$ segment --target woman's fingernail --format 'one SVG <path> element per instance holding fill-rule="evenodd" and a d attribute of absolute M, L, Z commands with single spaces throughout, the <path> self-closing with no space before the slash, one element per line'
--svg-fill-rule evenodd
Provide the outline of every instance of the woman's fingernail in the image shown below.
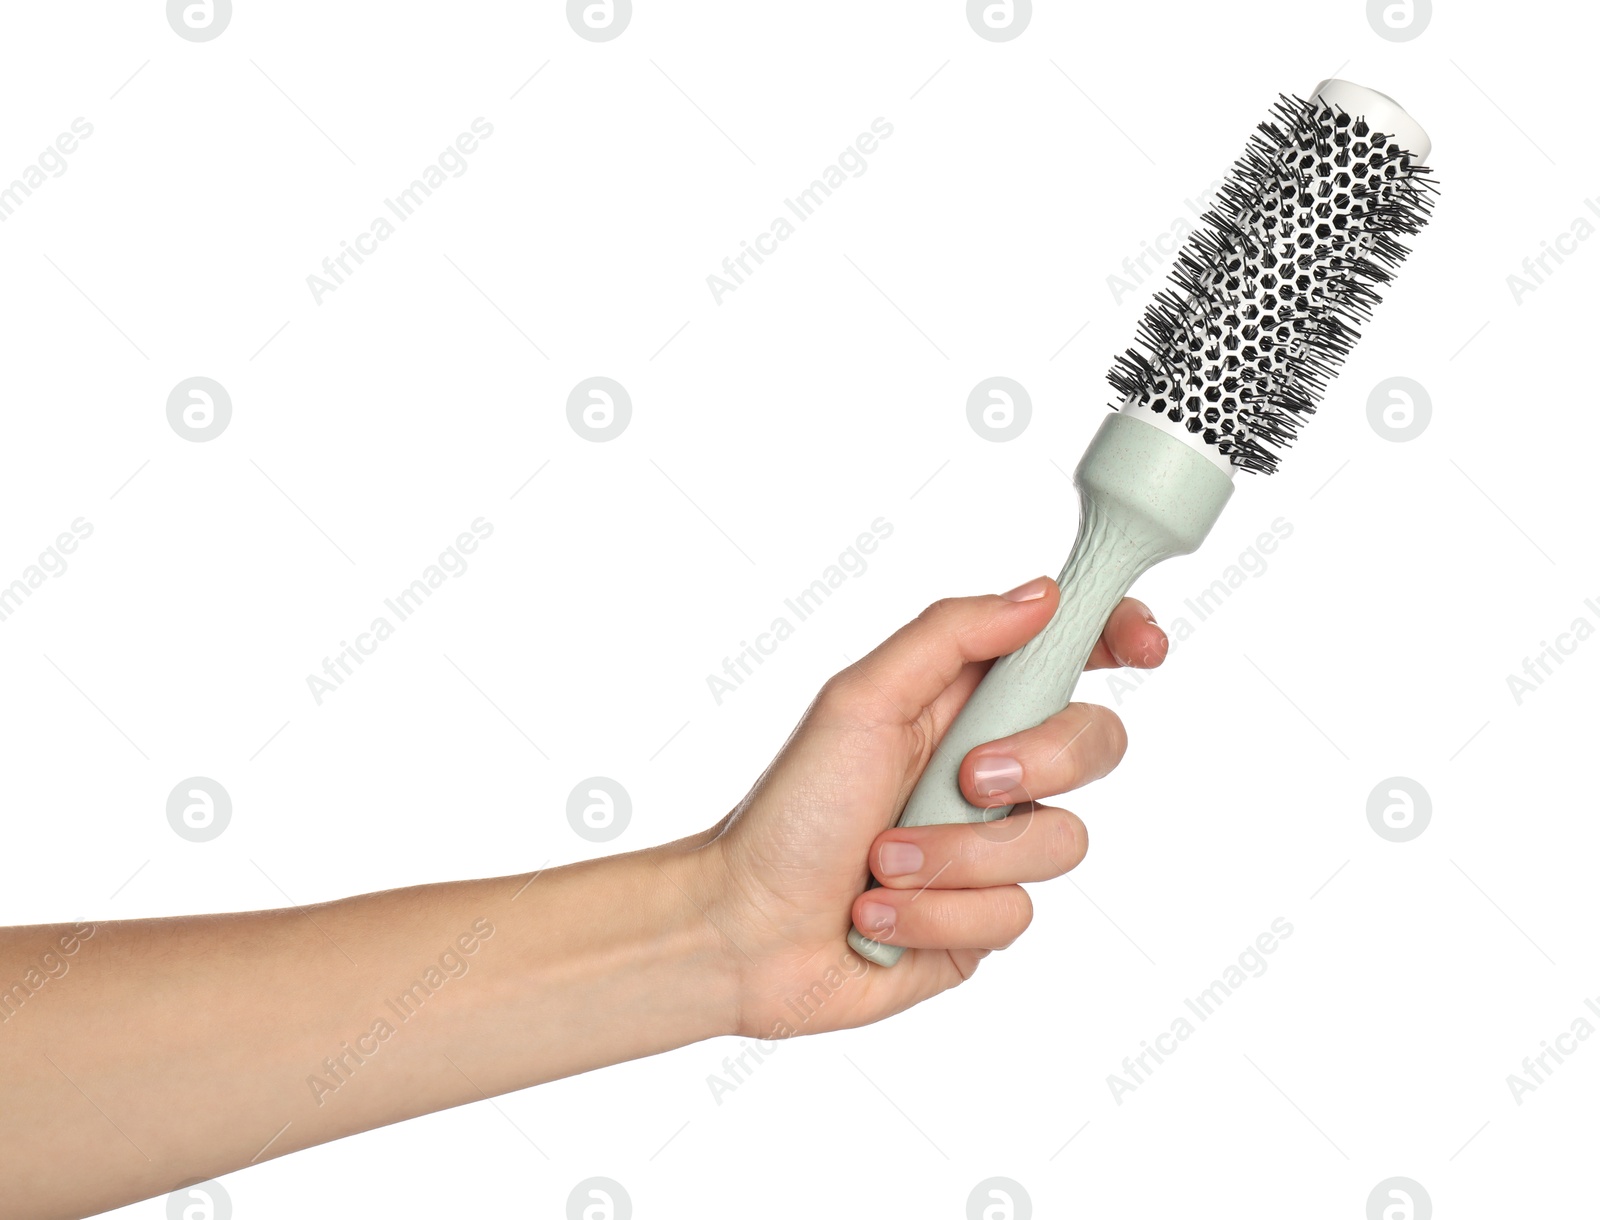
<path fill-rule="evenodd" d="M 892 841 L 884 844 L 880 849 L 879 866 L 879 876 L 896 877 L 912 874 L 920 870 L 924 862 L 924 854 L 920 848 L 912 843 L 900 841 Z"/>
<path fill-rule="evenodd" d="M 868 936 L 875 938 L 891 934 L 894 930 L 895 912 L 894 908 L 884 904 L 873 902 L 865 902 L 860 908 L 863 925 L 860 930 Z"/>
<path fill-rule="evenodd" d="M 1021 763 L 1009 758 L 986 757 L 976 763 L 974 769 L 974 784 L 979 795 L 985 797 L 998 796 L 1019 787 L 1023 773 Z"/>
<path fill-rule="evenodd" d="M 1053 582 L 1051 577 L 1041 576 L 1027 582 L 1001 595 L 1007 600 L 1014 602 L 1023 602 L 1037 600 L 1044 597 L 1049 587 Z"/>

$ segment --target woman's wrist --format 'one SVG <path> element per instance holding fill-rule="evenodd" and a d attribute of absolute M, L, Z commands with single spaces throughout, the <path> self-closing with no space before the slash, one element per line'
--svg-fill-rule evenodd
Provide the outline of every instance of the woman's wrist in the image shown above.
<path fill-rule="evenodd" d="M 565 1018 L 588 1026 L 586 1061 L 543 1062 L 551 1077 L 663 1051 L 738 1030 L 738 973 L 729 956 L 736 951 L 716 923 L 718 852 L 705 846 L 702 837 L 570 866 L 530 880 L 515 922 L 518 945 L 516 1007 L 529 1028 L 544 1028 Z"/>
<path fill-rule="evenodd" d="M 720 846 L 703 835 L 655 847 L 622 859 L 647 865 L 651 873 L 640 873 L 641 886 L 653 876 L 656 884 L 652 908 L 645 909 L 641 923 L 643 935 L 633 950 L 659 966 L 657 995 L 660 1003 L 673 1010 L 684 1009 L 688 1015 L 681 1044 L 738 1032 L 741 1002 L 739 952 L 725 909 L 727 896 Z M 628 894 L 621 901 L 635 901 Z"/>

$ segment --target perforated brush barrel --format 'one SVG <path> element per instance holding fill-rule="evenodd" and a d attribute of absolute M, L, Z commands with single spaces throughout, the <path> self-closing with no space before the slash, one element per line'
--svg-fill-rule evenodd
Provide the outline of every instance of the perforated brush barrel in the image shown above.
<path fill-rule="evenodd" d="M 1400 241 L 1425 225 L 1436 190 L 1416 149 L 1363 113 L 1352 114 L 1331 97 L 1350 99 L 1350 85 L 1305 100 L 1283 97 L 1237 162 L 1216 204 L 1179 253 L 1170 287 L 1158 293 L 1143 316 L 1136 346 L 1120 356 L 1108 377 L 1124 410 L 1185 431 L 1237 467 L 1270 473 L 1303 420 L 1316 406 L 1392 274 L 1409 250 Z"/>

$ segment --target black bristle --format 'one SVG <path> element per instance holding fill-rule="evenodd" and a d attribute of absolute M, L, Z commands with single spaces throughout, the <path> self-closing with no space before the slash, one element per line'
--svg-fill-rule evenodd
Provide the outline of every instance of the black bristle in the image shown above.
<path fill-rule="evenodd" d="M 1169 278 L 1173 286 L 1157 292 L 1138 326 L 1137 344 L 1117 357 L 1108 377 L 1123 410 L 1155 411 L 1199 434 L 1237 467 L 1270 474 L 1349 353 L 1394 271 L 1410 251 L 1400 239 L 1416 234 L 1428 222 L 1437 189 L 1429 170 L 1386 135 L 1327 103 L 1283 96 L 1234 166 L 1212 207 L 1179 252 Z"/>

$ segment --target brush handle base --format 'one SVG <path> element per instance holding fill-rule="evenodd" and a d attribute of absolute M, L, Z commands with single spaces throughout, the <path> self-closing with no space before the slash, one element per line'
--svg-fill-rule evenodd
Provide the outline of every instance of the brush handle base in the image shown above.
<path fill-rule="evenodd" d="M 1006 817 L 1012 806 L 978 807 L 968 803 L 959 789 L 958 772 L 965 755 L 977 746 L 1034 727 L 1065 708 L 1108 618 L 1137 577 L 1160 560 L 1194 551 L 1205 538 L 1232 493 L 1232 479 L 1196 448 L 1131 414 L 1108 415 L 1074 472 L 1081 506 L 1076 543 L 1058 579 L 1061 601 L 1048 626 L 1019 650 L 997 660 L 959 713 L 930 759 L 897 824 L 903 826 L 984 822 Z M 859 955 L 881 966 L 894 966 L 904 950 L 880 943 L 852 928 L 848 942 Z"/>

